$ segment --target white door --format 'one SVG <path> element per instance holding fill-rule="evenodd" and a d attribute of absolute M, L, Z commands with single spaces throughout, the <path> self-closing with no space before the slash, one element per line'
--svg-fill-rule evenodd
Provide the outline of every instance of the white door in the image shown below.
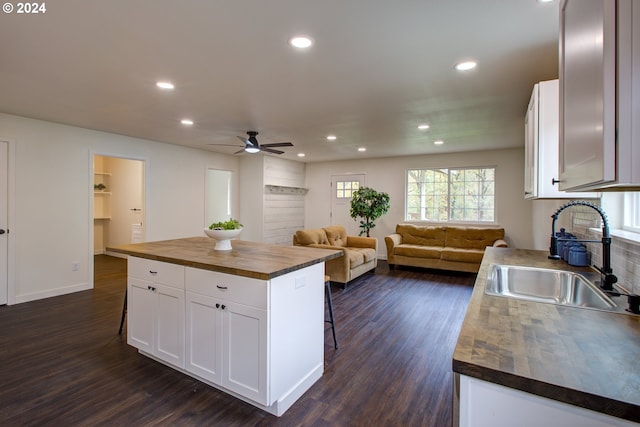
<path fill-rule="evenodd" d="M 347 174 L 345 175 L 333 175 L 331 185 L 332 198 L 331 203 L 331 225 L 343 225 L 349 235 L 358 235 L 360 231 L 359 222 L 350 217 L 350 204 L 352 192 L 365 185 L 365 174 Z"/>
<path fill-rule="evenodd" d="M 8 143 L 0 140 L 0 234 L 0 305 L 7 304 L 8 292 L 8 235 L 7 231 L 8 227 Z"/>

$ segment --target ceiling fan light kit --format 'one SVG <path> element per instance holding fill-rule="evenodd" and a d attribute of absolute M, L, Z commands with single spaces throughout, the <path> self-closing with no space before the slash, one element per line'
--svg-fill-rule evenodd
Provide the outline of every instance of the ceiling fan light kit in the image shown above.
<path fill-rule="evenodd" d="M 252 153 L 257 153 L 261 151 L 270 153 L 275 154 L 283 154 L 285 151 L 276 150 L 271 147 L 291 147 L 294 145 L 290 142 L 284 142 L 278 143 L 264 144 L 260 145 L 257 140 L 256 136 L 258 135 L 258 131 L 247 131 L 248 139 L 247 137 L 237 136 L 238 139 L 242 141 L 245 145 L 245 147 L 233 154 L 238 154 L 243 152 Z"/>

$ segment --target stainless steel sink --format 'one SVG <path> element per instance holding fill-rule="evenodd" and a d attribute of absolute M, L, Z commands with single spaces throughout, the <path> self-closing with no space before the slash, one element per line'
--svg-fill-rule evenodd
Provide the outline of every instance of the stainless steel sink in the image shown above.
<path fill-rule="evenodd" d="M 494 264 L 490 268 L 485 290 L 486 294 L 508 297 L 538 302 L 606 310 L 616 310 L 616 304 L 593 283 L 580 274 L 568 271 Z"/>

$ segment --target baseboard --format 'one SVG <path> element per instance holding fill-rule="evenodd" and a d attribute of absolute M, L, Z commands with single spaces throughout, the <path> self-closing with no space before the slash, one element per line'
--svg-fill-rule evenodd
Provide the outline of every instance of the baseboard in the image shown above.
<path fill-rule="evenodd" d="M 15 296 L 15 304 L 27 302 L 58 296 L 64 295 L 81 291 L 92 289 L 92 286 L 88 283 L 82 283 L 63 287 L 49 290 L 25 294 Z"/>

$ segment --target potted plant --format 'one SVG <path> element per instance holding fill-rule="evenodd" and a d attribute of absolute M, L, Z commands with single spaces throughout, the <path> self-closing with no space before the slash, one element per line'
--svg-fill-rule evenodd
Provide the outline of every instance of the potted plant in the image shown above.
<path fill-rule="evenodd" d="M 213 222 L 208 228 L 203 229 L 206 235 L 216 240 L 215 250 L 230 250 L 232 249 L 230 240 L 237 237 L 240 233 L 242 231 L 243 225 L 233 218 L 227 221 Z"/>
<path fill-rule="evenodd" d="M 350 212 L 350 216 L 355 219 L 361 218 L 359 226 L 361 230 L 359 234 L 361 237 L 364 233 L 368 237 L 370 237 L 370 230 L 375 227 L 375 221 L 389 210 L 390 206 L 390 199 L 388 193 L 380 192 L 368 187 L 361 187 L 352 194 Z"/>

